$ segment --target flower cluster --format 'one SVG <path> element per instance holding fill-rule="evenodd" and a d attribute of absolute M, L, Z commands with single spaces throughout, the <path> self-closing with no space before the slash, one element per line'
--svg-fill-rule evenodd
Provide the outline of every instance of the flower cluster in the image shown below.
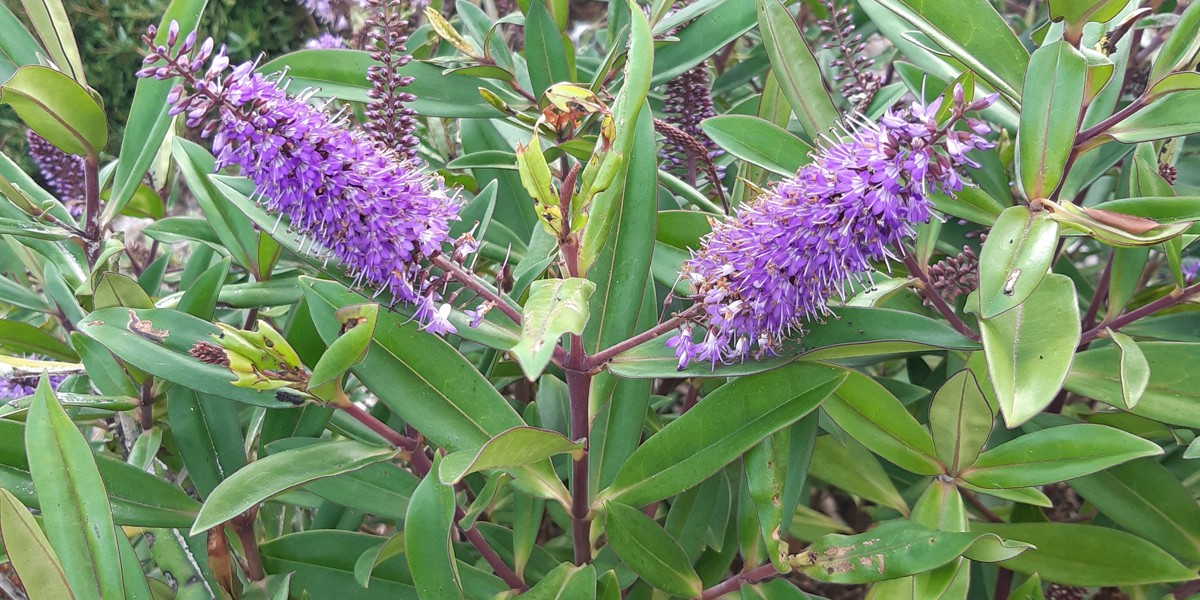
<path fill-rule="evenodd" d="M 949 118 L 941 125 L 936 118 L 942 100 L 925 107 L 915 102 L 908 111 L 890 111 L 877 123 L 863 123 L 854 132 L 816 152 L 812 162 L 724 222 L 716 225 L 681 273 L 691 282 L 703 311 L 699 319 L 704 332 L 694 337 L 690 321 L 668 342 L 678 356 L 681 369 L 691 361 L 724 362 L 771 354 L 787 335 L 801 329 L 804 322 L 829 316 L 831 297 L 844 298 L 852 282 L 868 283 L 874 264 L 896 258 L 890 249 L 915 234 L 915 226 L 930 219 L 930 192 L 955 193 L 962 185 L 956 167 L 975 164 L 966 156 L 967 151 L 993 147 L 981 136 L 991 130 L 985 123 L 964 116 L 967 111 L 982 109 L 995 101 L 995 96 L 967 103 L 961 89 L 956 88 Z M 965 121 L 966 130 L 952 129 L 958 121 Z"/>
<path fill-rule="evenodd" d="M 711 84 L 707 65 L 703 62 L 667 83 L 664 104 L 665 122 L 692 139 L 682 140 L 676 136 L 666 135 L 666 141 L 661 151 L 662 157 L 669 162 L 674 169 L 688 171 L 694 180 L 695 171 L 705 170 L 705 163 L 709 164 L 725 153 L 704 132 L 699 123 L 715 115 L 711 93 Z M 718 178 L 724 177 L 724 168 L 718 166 L 715 171 Z M 712 185 L 719 186 L 719 181 L 712 181 Z"/>
<path fill-rule="evenodd" d="M 171 114 L 185 114 L 188 127 L 203 127 L 202 135 L 212 137 L 217 169 L 235 167 L 256 185 L 256 198 L 270 211 L 287 218 L 290 228 L 303 234 L 302 250 L 342 262 L 356 283 L 389 292 L 395 301 L 416 305 L 416 318 L 432 333 L 453 333 L 441 293 L 445 283 L 422 266 L 420 261 L 439 255 L 448 241 L 450 222 L 458 220 L 459 201 L 446 193 L 440 181 L 429 177 L 340 118 L 307 103 L 307 94 L 292 97 L 280 88 L 278 77 L 255 74 L 252 62 L 231 69 L 223 48 L 215 52 L 210 38 L 197 47 L 194 33 L 179 43 L 177 26 L 173 21 L 165 45 L 153 45 L 154 29 L 144 38 L 151 48 L 140 76 L 165 79 L 179 76 L 183 82 L 170 91 Z"/>
<path fill-rule="evenodd" d="M 932 304 L 927 294 L 932 293 L 937 293 L 949 303 L 953 303 L 959 296 L 973 292 L 978 288 L 979 281 L 978 270 L 978 256 L 970 246 L 963 246 L 963 250 L 956 256 L 949 256 L 935 264 L 929 266 L 927 274 L 934 290 L 919 290 L 917 294 L 921 295 L 926 305 Z"/>
<path fill-rule="evenodd" d="M 349 15 L 353 8 L 365 6 L 365 0 L 297 0 L 318 22 L 342 32 L 350 27 Z"/>
<path fill-rule="evenodd" d="M 26 397 L 35 393 L 40 377 L 36 376 L 29 376 L 25 377 L 0 378 L 0 399 L 14 400 Z M 58 387 L 65 378 L 65 375 L 50 375 L 49 382 L 52 389 L 57 390 Z"/>
<path fill-rule="evenodd" d="M 875 61 L 866 55 L 866 45 L 861 34 L 856 33 L 849 5 L 838 8 L 834 0 L 822 0 L 828 14 L 828 18 L 819 20 L 818 25 L 829 41 L 822 43 L 822 49 L 835 49 L 840 56 L 831 61 L 831 66 L 837 70 L 834 80 L 838 85 L 843 96 L 851 102 L 854 109 L 858 111 L 864 111 L 882 86 L 882 73 L 869 70 Z"/>
<path fill-rule="evenodd" d="M 342 37 L 326 32 L 322 32 L 319 36 L 307 40 L 304 45 L 304 49 L 343 49 L 348 48 L 346 41 Z"/>
<path fill-rule="evenodd" d="M 43 180 L 66 206 L 73 217 L 81 216 L 84 206 L 84 158 L 69 154 L 61 150 L 31 130 L 27 131 L 27 142 L 29 155 L 38 168 Z"/>
<path fill-rule="evenodd" d="M 368 36 L 372 58 L 377 64 L 369 67 L 367 76 L 373 87 L 368 94 L 371 99 L 366 108 L 367 121 L 366 126 L 376 140 L 407 158 L 414 158 L 419 141 L 413 134 L 416 124 L 416 112 L 405 105 L 416 100 L 415 95 L 402 91 L 413 81 L 412 77 L 402 75 L 399 70 L 411 61 L 411 56 L 406 53 L 408 21 L 402 16 L 403 0 L 369 0 L 373 11 L 368 23 L 369 31 Z"/>

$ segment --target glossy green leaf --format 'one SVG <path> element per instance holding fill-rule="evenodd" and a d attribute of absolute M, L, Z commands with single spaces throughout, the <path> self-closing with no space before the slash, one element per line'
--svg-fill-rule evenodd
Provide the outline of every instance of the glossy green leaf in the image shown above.
<path fill-rule="evenodd" d="M 608 366 L 618 376 L 634 378 L 721 377 L 759 373 L 780 367 L 797 360 L 814 361 L 926 351 L 941 348 L 963 350 L 977 350 L 978 345 L 954 330 L 946 323 L 905 311 L 879 308 L 842 306 L 834 309 L 838 317 L 828 319 L 823 323 L 806 323 L 806 333 L 802 339 L 791 340 L 776 350 L 776 357 L 712 367 L 709 363 L 693 363 L 681 371 L 673 350 L 664 344 L 673 333 L 654 339 L 615 357 Z"/>
<path fill-rule="evenodd" d="M 546 5 L 541 2 L 532 2 L 526 12 L 525 29 L 525 53 L 533 95 L 539 99 L 552 84 L 572 81 L 570 66 L 564 45 L 564 39 Z"/>
<path fill-rule="evenodd" d="M 1031 432 L 980 454 L 974 464 L 962 471 L 959 475 L 965 481 L 981 488 L 1010 488 L 1038 486 L 1079 477 L 1139 458 L 1160 455 L 1164 450 L 1154 443 L 1115 428 L 1093 424 L 1073 424 Z"/>
<path fill-rule="evenodd" d="M 951 376 L 935 394 L 929 409 L 929 423 L 937 456 L 949 468 L 949 473 L 954 474 L 974 463 L 987 441 L 995 419 L 995 414 L 973 373 L 967 368 Z"/>
<path fill-rule="evenodd" d="M 1154 59 L 1149 81 L 1157 82 L 1173 71 L 1182 70 L 1188 70 L 1187 66 L 1194 63 L 1200 50 L 1200 38 L 1192 34 L 1200 27 L 1200 8 L 1195 4 L 1191 4 L 1184 10 L 1175 26 L 1170 32 Z"/>
<path fill-rule="evenodd" d="M 191 530 L 192 535 L 204 532 L 237 516 L 259 503 L 283 492 L 319 479 L 357 470 L 372 464 L 388 460 L 396 456 L 397 449 L 347 440 L 309 446 L 285 451 L 262 458 L 235 472 L 220 483 L 204 503 Z"/>
<path fill-rule="evenodd" d="M 997 90 L 1018 104 L 1022 101 L 1020 90 L 1030 58 L 1028 52 L 992 5 L 985 0 L 972 0 L 956 3 L 947 3 L 934 0 L 879 0 L 881 4 L 927 36 L 944 50 Z"/>
<path fill-rule="evenodd" d="M 902 514 L 908 514 L 909 510 L 906 502 L 894 485 L 886 472 L 870 451 L 853 439 L 848 439 L 844 445 L 830 435 L 824 435 L 816 439 L 812 463 L 809 468 L 811 475 L 848 493 L 859 496 L 896 510 Z"/>
<path fill-rule="evenodd" d="M 45 54 L 39 43 L 10 9 L 7 5 L 0 5 L 0 53 L 12 62 L 14 72 L 16 67 L 40 63 L 39 55 Z M 7 78 L 11 73 L 5 75 L 0 73 L 0 80 Z"/>
<path fill-rule="evenodd" d="M 302 489 L 326 499 L 359 511 L 387 519 L 403 520 L 408 504 L 419 481 L 416 477 L 400 466 L 389 462 L 378 462 L 356 470 L 309 482 Z M 326 443 L 314 438 L 297 438 L 280 439 L 265 446 L 272 454 L 298 448 Z"/>
<path fill-rule="evenodd" d="M 580 278 L 536 280 L 531 287 L 529 297 L 523 309 L 521 338 L 511 351 L 529 380 L 535 380 L 548 365 L 560 338 L 567 333 L 582 334 L 589 317 L 589 300 L 596 287 L 592 281 Z"/>
<path fill-rule="evenodd" d="M 504 469 L 531 465 L 560 454 L 570 453 L 577 456 L 584 449 L 583 441 L 573 442 L 557 432 L 530 427 L 517 427 L 498 434 L 478 449 L 454 452 L 442 458 L 438 474 L 444 485 L 456 485 L 468 474 L 490 469 Z"/>
<path fill-rule="evenodd" d="M 379 310 L 379 304 L 361 304 L 344 307 L 335 314 L 342 333 L 330 345 L 313 368 L 308 388 L 310 393 L 324 401 L 332 401 L 342 395 L 341 384 L 342 376 L 365 357 L 376 329 Z"/>
<path fill-rule="evenodd" d="M 1097 22 L 1104 23 L 1116 17 L 1129 3 L 1125 0 L 1050 0 L 1048 4 L 1052 21 L 1065 21 L 1077 31 L 1081 31 L 1084 23 L 1091 22 Z"/>
<path fill-rule="evenodd" d="M 410 503 L 406 517 L 405 542 L 405 555 L 411 570 L 415 587 L 420 597 L 441 599 L 464 598 L 450 536 L 455 514 L 455 495 L 453 487 L 440 482 L 438 477 L 426 476 L 417 488 Z M 440 460 L 435 458 L 434 470 L 440 469 Z"/>
<path fill-rule="evenodd" d="M 366 51 L 337 49 L 339 50 L 302 50 L 281 56 L 260 66 L 258 70 L 265 74 L 287 70 L 288 89 L 295 92 L 315 87 L 317 95 L 355 102 L 368 102 L 371 85 L 366 77 L 367 69 L 375 63 Z M 413 81 L 405 90 L 417 98 L 407 105 L 426 117 L 470 118 L 493 118 L 499 115 L 496 110 L 481 97 L 478 90 L 482 87 L 506 99 L 511 96 L 488 81 L 463 75 L 444 74 L 442 67 L 415 59 L 397 70 L 401 76 L 413 77 Z"/>
<path fill-rule="evenodd" d="M 87 441 L 54 397 L 47 378 L 43 376 L 28 417 L 25 442 L 30 474 L 38 495 L 40 508 L 45 522 L 46 536 L 62 564 L 68 582 L 77 599 L 123 598 L 125 592 L 117 546 L 117 533 L 104 484 Z"/>
<path fill-rule="evenodd" d="M 1021 116 L 1018 138 L 1017 152 L 1021 185 L 1028 199 L 1048 198 L 1063 180 L 1076 135 L 1077 127 L 1083 107 L 1087 62 L 1083 55 L 1066 41 L 1058 41 L 1038 48 L 1031 56 L 1023 90 Z"/>
<path fill-rule="evenodd" d="M 605 502 L 605 526 L 612 548 L 623 561 L 648 583 L 656 588 L 677 596 L 698 597 L 703 589 L 700 579 L 680 545 L 660 526 L 636 508 L 616 502 Z"/>
<path fill-rule="evenodd" d="M 772 433 L 795 422 L 815 408 L 844 378 L 844 371 L 827 366 L 812 364 L 798 364 L 768 373 L 735 380 L 705 397 L 699 404 L 652 436 L 632 454 L 618 472 L 611 486 L 600 494 L 600 498 L 638 506 L 676 494 L 707 478 Z"/>
<path fill-rule="evenodd" d="M 0 324 L 0 347 L 13 354 L 34 354 L 70 362 L 78 360 L 76 353 L 61 340 L 42 329 L 22 321 L 6 319 L 1 319 Z"/>
<path fill-rule="evenodd" d="M 1195 119 L 1194 113 L 1186 108 L 1200 100 L 1200 90 L 1180 92 L 1158 99 L 1109 128 L 1103 135 L 1127 144 L 1136 143 L 1189 135 L 1200 132 L 1200 122 Z"/>
<path fill-rule="evenodd" d="M 945 472 L 946 468 L 935 455 L 934 442 L 928 430 L 915 419 L 898 399 L 879 383 L 862 373 L 851 371 L 847 378 L 823 404 L 824 411 L 848 434 L 879 456 L 905 469 L 921 475 L 937 475 Z"/>
<path fill-rule="evenodd" d="M 357 582 L 364 588 L 369 588 L 370 579 L 376 567 L 388 560 L 402 554 L 405 550 L 405 533 L 401 531 L 394 534 L 384 542 L 362 553 L 356 562 L 354 568 L 354 575 Z"/>
<path fill-rule="evenodd" d="M 758 522 L 763 541 L 767 544 L 767 556 L 782 572 L 789 570 L 785 561 L 788 548 L 786 540 L 786 524 L 783 518 L 783 498 L 789 466 L 790 448 L 790 429 L 783 429 L 750 449 L 743 457 L 743 466 L 750 497 L 758 516 Z M 708 498 L 703 498 L 705 505 L 712 506 Z M 672 513 L 679 503 L 678 499 L 672 505 Z"/>
<path fill-rule="evenodd" d="M 1122 399 L 1126 409 L 1133 409 L 1140 400 L 1150 381 L 1150 375 L 1149 366 L 1137 343 L 1130 337 L 1122 333 L 1109 329 L 1109 336 L 1121 351 L 1120 366 L 1120 373 L 1122 392 Z"/>
<path fill-rule="evenodd" d="M 774 73 L 786 98 L 798 120 L 811 140 L 816 140 L 838 121 L 839 115 L 833 103 L 816 60 L 787 9 L 779 0 L 756 0 L 759 26 Z"/>
<path fill-rule="evenodd" d="M 1171 471 L 1154 461 L 1146 459 L 1133 461 L 1090 475 L 1072 480 L 1070 484 L 1086 501 L 1123 528 L 1152 542 L 1190 564 L 1200 563 L 1200 509 L 1190 493 Z"/>
<path fill-rule="evenodd" d="M 208 178 L 208 174 L 215 170 L 215 159 L 203 147 L 176 137 L 172 142 L 172 155 L 187 186 L 194 196 L 204 215 L 205 220 L 220 241 L 220 246 L 240 265 L 253 268 L 255 264 L 253 242 L 255 235 L 254 227 L 236 207 L 224 202 Z"/>
<path fill-rule="evenodd" d="M 1019 556 L 1002 562 L 1000 566 L 1024 574 L 1038 574 L 1047 581 L 1068 585 L 1087 586 L 1118 586 L 1181 581 L 1195 579 L 1195 572 L 1181 564 L 1168 554 L 1143 539 L 1122 531 L 1092 525 L 1060 523 L 1024 523 L 1010 524 L 973 522 L 972 531 L 993 533 L 1008 539 L 1023 541 L 1036 547 Z"/>
<path fill-rule="evenodd" d="M 752 116 L 731 114 L 708 118 L 701 123 L 702 130 L 722 148 L 737 158 L 787 177 L 794 176 L 799 168 L 810 161 L 809 155 L 813 149 L 809 144 L 782 128 L 764 119 Z"/>
<path fill-rule="evenodd" d="M 979 293 L 982 318 L 989 319 L 1023 303 L 1039 286 L 1051 266 L 1058 240 L 1058 224 L 1050 218 L 1047 212 L 1032 213 L 1025 206 L 1015 206 L 1005 210 L 995 222 L 980 253 Z"/>
<path fill-rule="evenodd" d="M 19 69 L 0 89 L 0 103 L 8 104 L 30 128 L 57 147 L 70 154 L 85 156 L 99 153 L 105 146 L 108 133 L 106 117 L 103 110 L 85 88 L 62 72 L 44 66 L 27 66 Z"/>
<path fill-rule="evenodd" d="M 200 498 L 207 498 L 218 484 L 232 473 L 246 465 L 246 455 L 241 427 L 236 413 L 228 400 L 177 386 L 167 392 L 168 421 L 183 464 L 187 467 L 189 477 Z"/>
<path fill-rule="evenodd" d="M 564 563 L 550 571 L 540 582 L 527 592 L 519 596 L 523 600 L 596 600 L 597 588 L 597 574 L 593 565 L 578 566 L 568 563 Z"/>
<path fill-rule="evenodd" d="M 187 353 L 196 342 L 209 341 L 221 331 L 211 324 L 181 312 L 167 309 L 138 310 L 121 307 L 114 307 L 97 311 L 87 316 L 78 326 L 82 333 L 99 342 L 127 363 L 161 378 L 206 393 L 258 406 L 280 408 L 291 406 L 276 399 L 275 393 L 232 385 L 236 376 L 226 367 L 202 363 Z"/>
<path fill-rule="evenodd" d="M 0 541 L 31 600 L 74 600 L 63 569 L 49 541 L 29 511 L 7 490 L 0 488 Z"/>
<path fill-rule="evenodd" d="M 137 82 L 125 127 L 109 200 L 104 210 L 104 221 L 109 221 L 123 210 L 126 204 L 132 197 L 162 146 L 168 130 L 175 119 L 167 114 L 171 105 L 166 101 L 170 90 L 178 81 L 150 78 L 140 78 Z M 172 0 L 159 23 L 154 43 L 164 44 L 171 22 L 178 23 L 180 35 L 186 37 L 189 32 L 196 30 L 208 0 Z"/>
<path fill-rule="evenodd" d="M 1161 422 L 1200 428 L 1200 416 L 1194 408 L 1200 400 L 1200 374 L 1193 368 L 1192 353 L 1200 349 L 1200 345 L 1185 343 L 1144 341 L 1137 343 L 1150 369 L 1150 380 L 1137 405 L 1129 411 L 1134 414 Z M 1069 391 L 1121 408 L 1125 406 L 1120 367 L 1121 353 L 1117 346 L 1109 345 L 1090 349 L 1077 355 L 1064 386 Z"/>
<path fill-rule="evenodd" d="M 677 77 L 702 62 L 722 48 L 743 35 L 756 24 L 756 13 L 752 1 L 725 0 L 718 5 L 676 32 L 677 42 L 656 50 L 653 63 L 653 84 L 657 86 Z"/>
<path fill-rule="evenodd" d="M 1010 428 L 1020 425 L 1038 413 L 1054 399 L 1071 367 L 1075 349 L 1081 338 L 1080 316 L 1073 281 L 1064 275 L 1053 274 L 1046 277 L 1038 288 L 1019 306 L 994 318 L 980 320 L 980 326 L 985 356 L 1001 413 Z"/>
<path fill-rule="evenodd" d="M 976 547 L 991 546 L 1004 548 L 1007 554 L 1020 553 L 1027 549 L 1027 545 L 1006 543 L 995 535 L 933 531 L 910 521 L 895 520 L 883 523 L 864 533 L 853 535 L 831 534 L 820 539 L 798 556 L 798 561 L 807 564 L 801 571 L 817 580 L 846 584 L 875 582 L 902 577 L 930 570 L 945 564 Z"/>
<path fill-rule="evenodd" d="M 269 573 L 294 573 L 291 583 L 292 593 L 299 595 L 307 593 L 310 598 L 340 598 L 353 591 L 354 597 L 364 600 L 394 600 L 398 598 L 413 599 L 417 597 L 407 565 L 400 556 L 384 561 L 373 570 L 368 588 L 364 589 L 355 579 L 354 571 L 357 560 L 364 552 L 378 547 L 381 537 L 348 531 L 315 530 L 289 534 L 271 540 L 260 545 L 264 568 Z"/>
<path fill-rule="evenodd" d="M 52 61 L 82 86 L 87 86 L 84 68 L 70 22 L 61 0 L 20 0 L 27 16 Z"/>

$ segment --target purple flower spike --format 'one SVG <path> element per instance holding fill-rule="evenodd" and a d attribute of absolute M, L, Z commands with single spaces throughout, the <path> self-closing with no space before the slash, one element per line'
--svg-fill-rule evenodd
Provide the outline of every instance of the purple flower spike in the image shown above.
<path fill-rule="evenodd" d="M 690 322 L 667 342 L 674 349 L 681 369 L 694 360 L 715 364 L 771 355 L 787 335 L 802 330 L 803 323 L 829 316 L 831 299 L 844 300 L 851 282 L 869 283 L 874 264 L 895 259 L 892 249 L 915 234 L 916 225 L 930 219 L 930 192 L 954 193 L 963 186 L 956 169 L 971 163 L 966 151 L 993 147 L 980 136 L 987 125 L 964 116 L 967 111 L 990 103 L 994 98 L 968 105 L 960 100 L 953 105 L 949 122 L 939 125 L 934 118 L 939 106 L 914 104 L 906 111 L 891 111 L 877 123 L 862 123 L 854 133 L 819 150 L 812 162 L 716 227 L 682 269 L 702 306 L 703 334 L 694 339 Z M 950 129 L 962 119 L 970 131 Z"/>
<path fill-rule="evenodd" d="M 38 168 L 43 180 L 66 206 L 72 217 L 79 218 L 84 210 L 84 159 L 79 156 L 68 154 L 35 133 L 31 129 L 27 133 L 28 153 Z"/>
<path fill-rule="evenodd" d="M 348 48 L 346 41 L 342 38 L 328 32 L 322 32 L 319 36 L 307 40 L 304 45 L 304 49 L 343 49 Z"/>
<path fill-rule="evenodd" d="M 357 284 L 390 292 L 396 301 L 417 306 L 417 318 L 428 331 L 451 334 L 455 329 L 446 319 L 449 310 L 442 298 L 445 279 L 431 274 L 420 262 L 440 254 L 449 239 L 450 223 L 459 219 L 460 202 L 446 193 L 441 181 L 425 174 L 359 130 L 353 129 L 341 118 L 306 103 L 307 95 L 292 97 L 278 87 L 278 79 L 255 73 L 252 62 L 229 69 L 223 48 L 216 51 L 207 71 L 198 57 L 160 52 L 151 46 L 151 53 L 166 66 L 148 66 L 140 75 L 164 78 L 181 77 L 185 85 L 171 96 L 176 99 L 172 111 L 186 115 L 189 126 L 203 126 L 203 135 L 212 137 L 217 169 L 234 166 L 256 185 L 256 195 L 267 210 L 288 218 L 289 227 L 303 235 L 301 250 L 341 262 Z M 209 39 L 196 54 L 205 56 L 212 44 Z"/>

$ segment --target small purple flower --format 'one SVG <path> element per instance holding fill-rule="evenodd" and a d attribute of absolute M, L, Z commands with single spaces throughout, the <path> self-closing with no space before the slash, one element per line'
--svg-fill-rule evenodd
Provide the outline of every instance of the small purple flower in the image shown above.
<path fill-rule="evenodd" d="M 690 323 L 668 342 L 684 368 L 690 361 L 723 362 L 770 355 L 787 335 L 801 330 L 804 323 L 830 315 L 830 300 L 844 300 L 851 282 L 868 283 L 875 264 L 895 259 L 892 249 L 915 234 L 916 225 L 930 219 L 930 192 L 955 193 L 963 185 L 955 169 L 971 163 L 965 152 L 993 146 L 977 134 L 987 126 L 964 115 L 992 104 L 994 96 L 968 104 L 958 97 L 948 123 L 939 125 L 935 119 L 941 101 L 925 106 L 916 103 L 906 111 L 891 111 L 877 123 L 862 123 L 854 133 L 821 149 L 793 178 L 786 179 L 725 222 L 717 224 L 682 270 L 692 284 L 703 310 L 700 320 L 704 325 L 702 341 L 693 341 Z M 969 132 L 950 129 L 959 119 L 966 122 Z"/>
<path fill-rule="evenodd" d="M 1190 284 L 1196 282 L 1198 276 L 1200 276 L 1200 258 L 1192 257 L 1187 257 L 1182 260 L 1181 269 L 1186 284 Z"/>
<path fill-rule="evenodd" d="M 350 12 L 356 7 L 360 8 L 366 5 L 365 0 L 298 0 L 298 3 L 302 6 L 319 22 L 340 31 L 348 29 L 350 25 Z"/>
<path fill-rule="evenodd" d="M 37 376 L 30 376 L 26 377 L 0 378 L 0 399 L 14 400 L 26 397 L 35 393 L 40 378 Z M 49 378 L 51 389 L 56 390 L 65 378 L 65 375 L 51 375 Z"/>
<path fill-rule="evenodd" d="M 339 260 L 354 278 L 354 284 L 388 291 L 396 301 L 417 306 L 417 320 L 434 333 L 454 333 L 442 295 L 445 279 L 431 274 L 420 262 L 440 254 L 449 239 L 450 223 L 458 220 L 459 201 L 445 192 L 441 180 L 428 176 L 339 117 L 306 103 L 306 95 L 290 96 L 278 87 L 278 78 L 255 73 L 253 63 L 245 63 L 230 70 L 223 48 L 216 51 L 207 70 L 203 66 L 214 50 L 211 38 L 191 53 L 196 41 L 193 33 L 177 48 L 153 47 L 139 76 L 162 78 L 181 77 L 185 83 L 172 90 L 172 114 L 185 114 L 188 126 L 203 126 L 202 135 L 212 137 L 217 169 L 233 167 L 256 184 L 256 196 L 266 209 L 288 219 L 289 227 L 303 235 L 301 250 Z M 153 29 L 145 39 L 152 44 Z M 164 66 L 148 66 L 163 60 Z"/>
<path fill-rule="evenodd" d="M 322 32 L 319 36 L 307 40 L 304 45 L 304 49 L 345 49 L 349 47 L 346 42 L 342 37 L 326 32 Z"/>
<path fill-rule="evenodd" d="M 82 215 L 84 204 L 84 158 L 69 154 L 61 150 L 29 129 L 27 133 L 28 153 L 38 168 L 43 180 L 66 206 L 71 215 L 77 218 Z"/>

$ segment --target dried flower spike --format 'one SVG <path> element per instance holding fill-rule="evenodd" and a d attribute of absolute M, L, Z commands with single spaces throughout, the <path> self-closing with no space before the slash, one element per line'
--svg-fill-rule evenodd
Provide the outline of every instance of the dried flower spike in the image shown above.
<path fill-rule="evenodd" d="M 278 76 L 268 77 L 254 72 L 254 63 L 244 63 L 230 70 L 228 57 L 209 38 L 197 47 L 194 33 L 177 45 L 154 46 L 154 28 L 143 38 L 151 48 L 139 76 L 183 79 L 168 95 L 172 114 L 185 114 L 188 126 L 203 127 L 202 135 L 212 137 L 217 168 L 235 167 L 256 185 L 256 197 L 268 210 L 288 219 L 290 228 L 303 234 L 302 250 L 342 262 L 356 283 L 390 292 L 395 301 L 416 305 L 416 317 L 427 330 L 437 333 L 454 332 L 442 309 L 442 281 L 422 266 L 421 261 L 440 254 L 448 240 L 450 223 L 457 220 L 460 203 L 445 192 L 440 181 L 423 173 L 346 122 L 307 103 L 307 93 L 294 98 L 278 87 Z"/>
<path fill-rule="evenodd" d="M 969 104 L 957 88 L 949 121 L 940 125 L 935 118 L 942 100 L 925 107 L 915 102 L 908 111 L 890 111 L 877 123 L 861 123 L 856 131 L 823 147 L 795 177 L 783 181 L 728 220 L 717 224 L 691 259 L 685 263 L 682 274 L 693 284 L 697 300 L 704 310 L 699 323 L 705 330 L 700 342 L 693 339 L 691 322 L 669 341 L 682 368 L 692 361 L 723 362 L 771 354 L 788 334 L 802 329 L 803 323 L 830 315 L 829 299 L 844 296 L 852 282 L 868 283 L 874 264 L 896 258 L 890 249 L 915 234 L 916 225 L 930 219 L 929 192 L 953 193 L 962 187 L 956 168 L 972 162 L 965 153 L 993 146 L 980 136 L 991 130 L 985 123 L 965 116 L 966 111 L 983 109 L 995 100 L 995 95 Z M 968 130 L 951 129 L 959 120 L 965 120 Z"/>

